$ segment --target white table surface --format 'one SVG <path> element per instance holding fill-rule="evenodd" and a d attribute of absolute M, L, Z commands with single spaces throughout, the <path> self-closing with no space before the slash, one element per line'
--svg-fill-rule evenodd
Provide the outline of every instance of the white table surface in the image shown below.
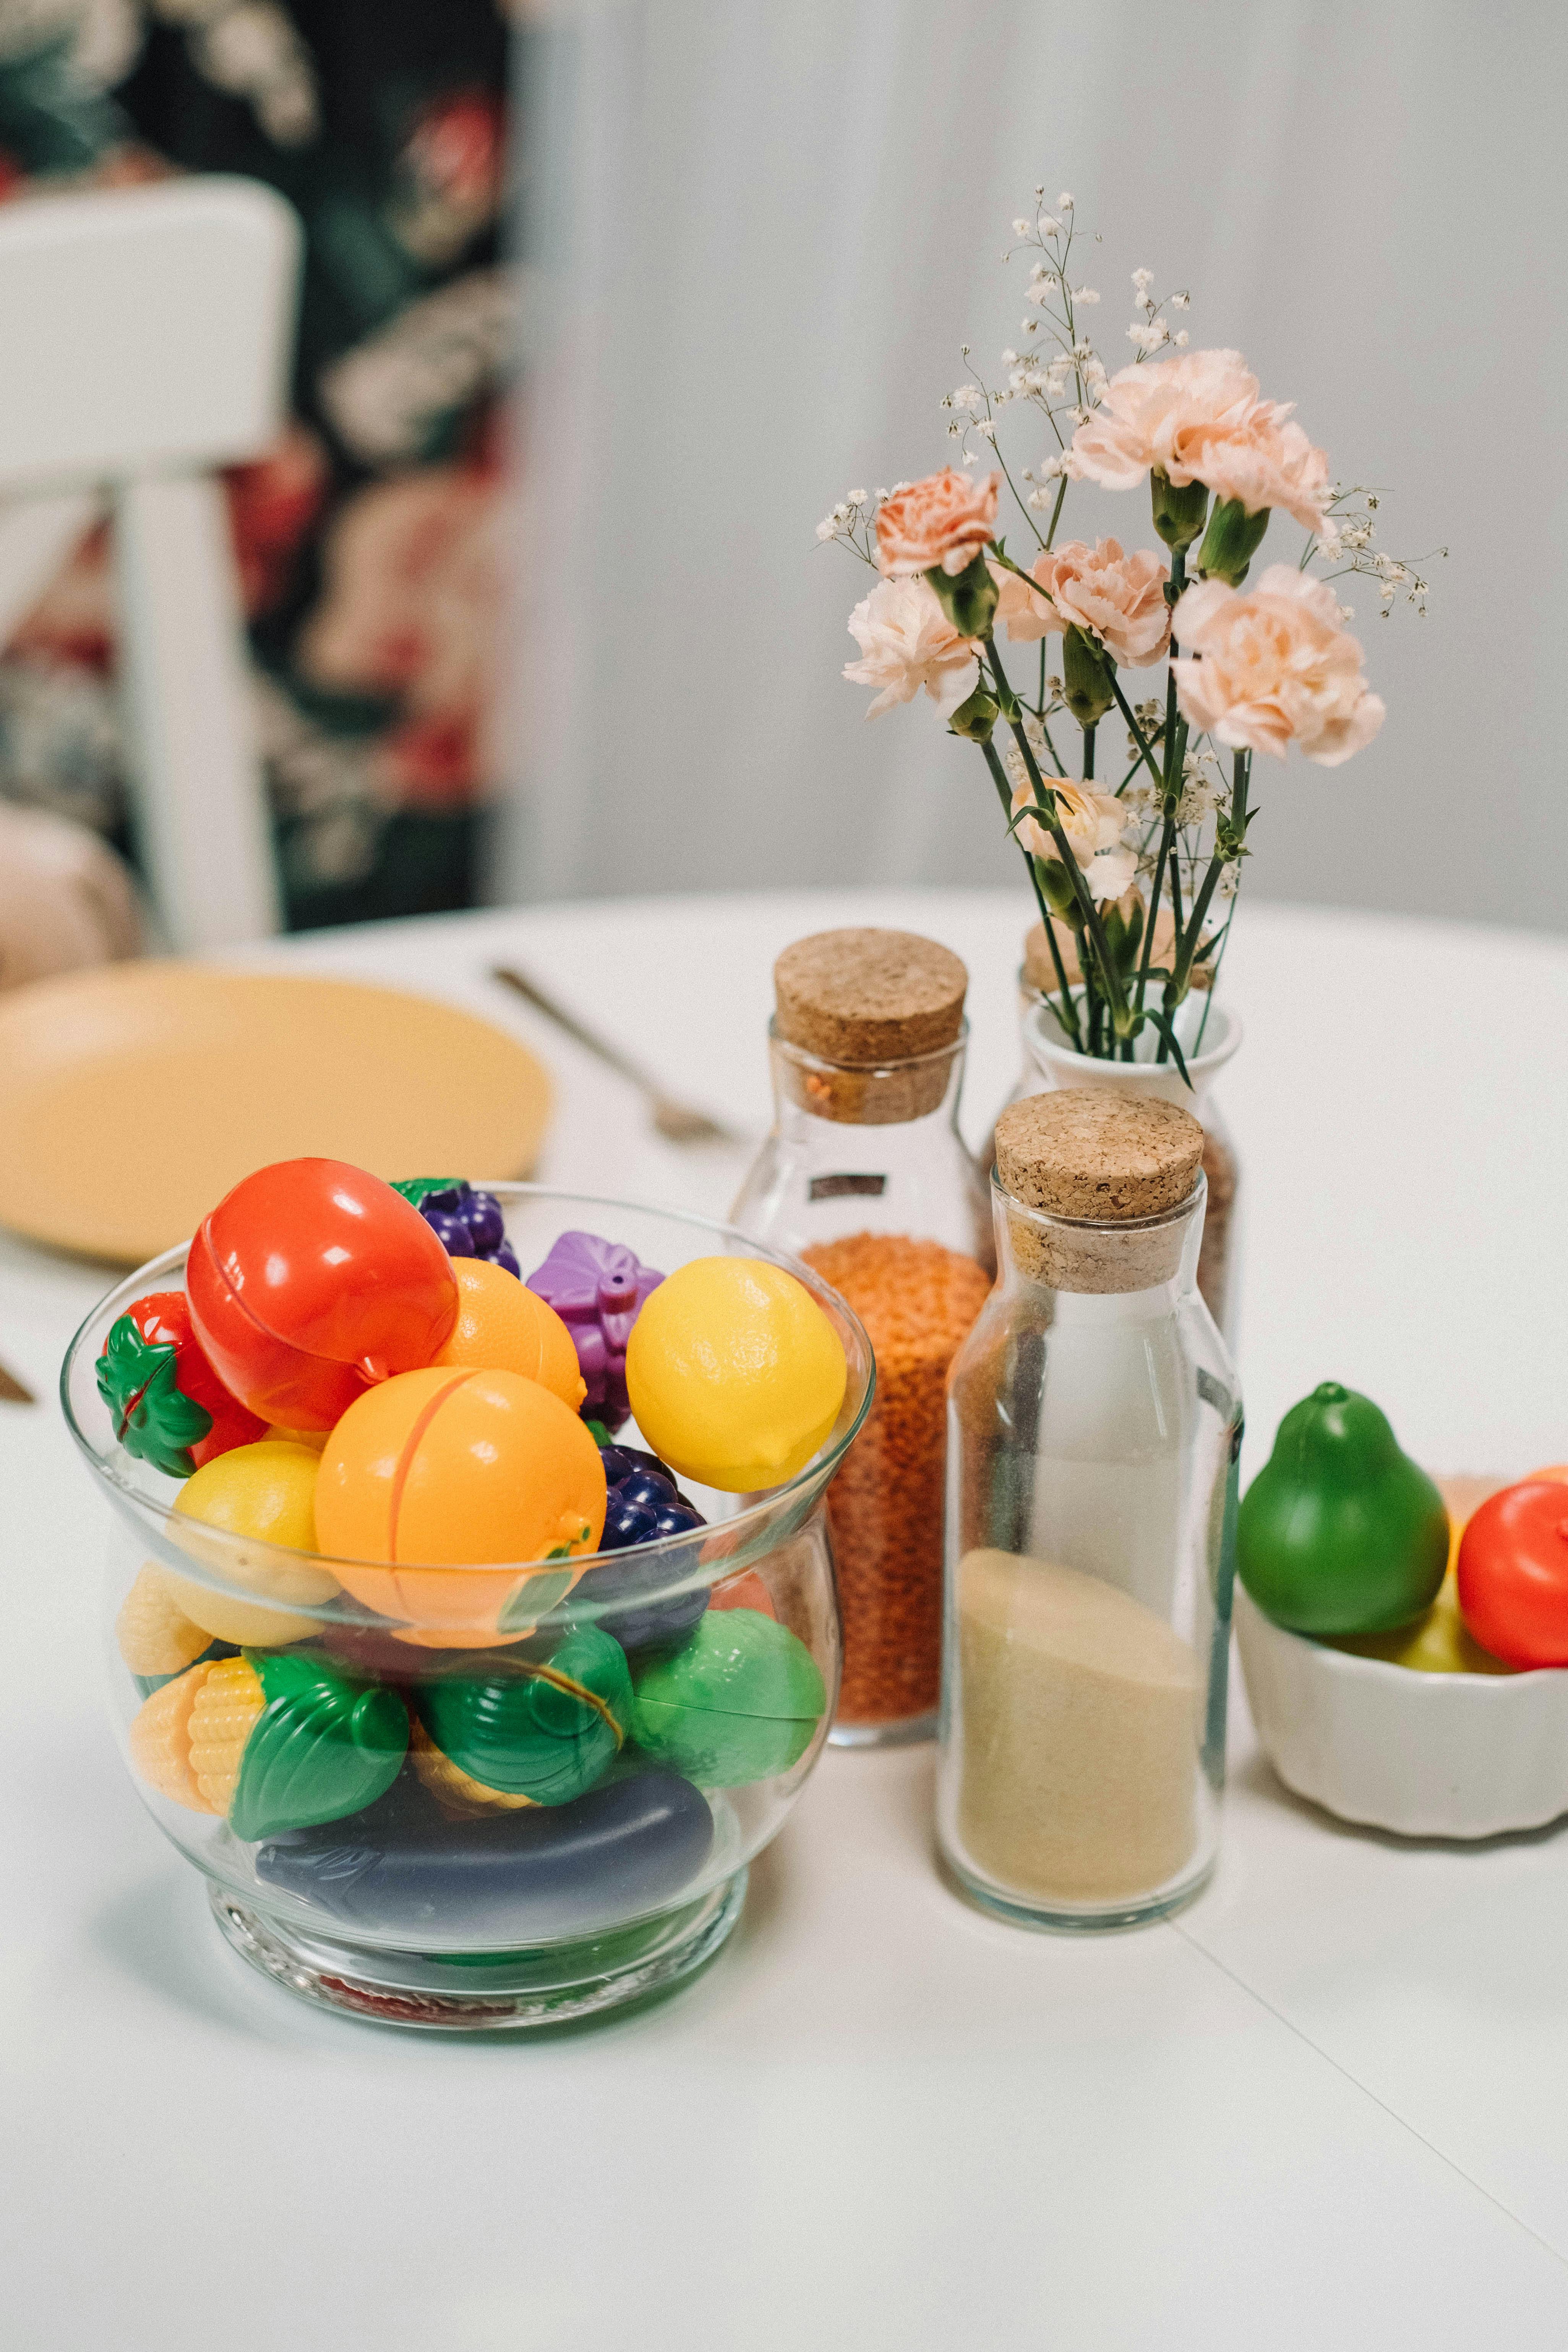
<path fill-rule="evenodd" d="M 1568 2346 L 1568 1832 L 1459 1848 L 1350 1832 L 1285 1795 L 1258 1753 L 1236 1678 L 1226 1844 L 1215 1885 L 1178 1922 L 1082 1942 L 1019 1933 L 968 1911 L 936 1878 L 930 1852 L 931 1751 L 827 1755 L 753 1881 L 741 1930 L 705 1978 L 648 2014 L 538 2042 L 416 2038 L 317 2013 L 255 1977 L 218 1942 L 197 1876 L 163 1842 L 124 1778 L 101 1713 L 95 1602 L 103 1520 L 52 1402 L 58 1359 L 101 1276 L 0 1240 L 0 1353 L 42 1402 L 0 1408 L 1 1776 L 13 1799 L 5 1822 L 0 2326 L 17 2352 L 370 2347 L 382 2352 L 560 2352 L 609 2340 L 656 2352 L 944 2352 L 1011 2344 L 1091 2352 Z M 1568 1454 L 1568 1254 L 1561 1231 L 1568 1097 L 1568 943 L 1405 921 L 1252 907 L 1238 924 L 1225 982 L 1249 1034 L 1222 1088 L 1246 1186 L 1241 1358 L 1256 1465 L 1282 1410 L 1325 1376 L 1365 1388 L 1385 1404 L 1406 1447 L 1434 1466 L 1514 1472 Z M 982 1134 L 1016 1074 L 1012 976 L 1026 908 L 1004 895 L 936 891 L 818 893 L 497 912 L 313 936 L 258 951 L 267 962 L 392 980 L 480 1008 L 534 1044 L 561 1082 L 542 1178 L 723 1212 L 747 1154 L 660 1145 L 626 1090 L 485 976 L 503 956 L 524 963 L 686 1090 L 761 1132 L 767 1112 L 763 1032 L 773 953 L 809 929 L 867 919 L 928 930 L 963 954 L 973 974 L 967 1125 Z"/>

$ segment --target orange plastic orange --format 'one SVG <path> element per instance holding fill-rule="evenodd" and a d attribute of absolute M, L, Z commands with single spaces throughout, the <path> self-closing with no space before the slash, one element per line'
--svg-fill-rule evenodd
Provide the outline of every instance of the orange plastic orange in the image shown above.
<path fill-rule="evenodd" d="M 605 1480 L 599 1452 L 584 1423 L 552 1391 L 512 1371 L 435 1367 L 396 1376 L 368 1391 L 342 1415 L 323 1454 L 316 1488 L 316 1538 L 343 1583 L 364 1605 L 407 1624 L 402 1638 L 429 1646 L 478 1646 L 517 1639 L 528 1630 L 525 1584 L 513 1567 L 483 1573 L 489 1564 L 570 1558 L 595 1550 L 605 1517 Z M 548 1590 L 559 1598 L 558 1577 L 552 1575 Z"/>
<path fill-rule="evenodd" d="M 557 1312 L 503 1266 L 483 1260 L 457 1258 L 451 1263 L 458 1291 L 458 1320 L 447 1342 L 430 1360 L 433 1365 L 510 1370 L 536 1381 L 577 1412 L 587 1393 L 571 1332 Z"/>

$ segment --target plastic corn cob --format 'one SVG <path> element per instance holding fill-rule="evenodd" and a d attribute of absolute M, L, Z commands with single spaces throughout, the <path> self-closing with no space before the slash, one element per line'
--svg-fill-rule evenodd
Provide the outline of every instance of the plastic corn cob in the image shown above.
<path fill-rule="evenodd" d="M 188 1723 L 190 1772 L 210 1811 L 227 1815 L 236 1789 L 246 1747 L 267 1703 L 261 1681 L 254 1666 L 243 1656 L 213 1662 L 205 1668 L 203 1685 L 195 1699 Z"/>
<path fill-rule="evenodd" d="M 527 1796 L 510 1794 L 489 1787 L 462 1769 L 434 1745 L 423 1725 L 416 1717 L 411 1729 L 411 1752 L 416 1772 L 445 1812 L 462 1819 L 488 1812 L 531 1807 L 536 1801 Z"/>
<path fill-rule="evenodd" d="M 190 1718 L 210 1667 L 202 1664 L 169 1682 L 148 1696 L 131 1727 L 129 1738 L 130 1760 L 138 1775 L 161 1795 L 193 1811 L 211 1814 L 216 1809 L 202 1793 L 190 1765 Z"/>
<path fill-rule="evenodd" d="M 121 1657 L 132 1674 L 142 1676 L 164 1676 L 180 1675 L 211 1646 L 212 1636 L 194 1622 L 181 1609 L 162 1570 L 151 1560 L 143 1565 L 122 1603 L 116 1621 L 116 1635 Z"/>
<path fill-rule="evenodd" d="M 320 1654 L 249 1650 L 238 1656 L 202 1660 L 149 1696 L 131 1728 L 130 1745 L 132 1766 L 151 1788 L 194 1811 L 226 1816 L 237 1836 L 248 1842 L 350 1815 L 376 1801 L 395 1780 L 407 1748 L 409 1718 L 395 1691 L 348 1680 Z"/>

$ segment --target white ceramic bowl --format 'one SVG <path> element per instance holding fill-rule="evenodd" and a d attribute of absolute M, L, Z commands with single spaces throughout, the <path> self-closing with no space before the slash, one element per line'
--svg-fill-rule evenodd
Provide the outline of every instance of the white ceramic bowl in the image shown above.
<path fill-rule="evenodd" d="M 1251 1711 L 1264 1751 L 1285 1785 L 1344 1820 L 1408 1836 L 1471 1839 L 1539 1827 L 1568 1812 L 1568 1669 L 1542 1669 L 1511 1675 L 1426 1673 L 1344 1652 L 1286 1631 L 1267 1619 L 1238 1584 L 1235 1599 L 1235 1622 Z"/>

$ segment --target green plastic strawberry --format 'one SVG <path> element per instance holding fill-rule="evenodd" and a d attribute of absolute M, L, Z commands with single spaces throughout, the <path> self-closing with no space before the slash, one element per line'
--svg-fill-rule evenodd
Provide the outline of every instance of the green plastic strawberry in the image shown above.
<path fill-rule="evenodd" d="M 263 1436 L 267 1424 L 235 1400 L 223 1386 L 195 1337 L 183 1292 L 151 1294 L 134 1302 L 112 1327 L 96 1369 L 99 1391 L 113 1415 L 116 1438 L 129 1453 L 171 1476 L 184 1478 L 205 1460 Z"/>

